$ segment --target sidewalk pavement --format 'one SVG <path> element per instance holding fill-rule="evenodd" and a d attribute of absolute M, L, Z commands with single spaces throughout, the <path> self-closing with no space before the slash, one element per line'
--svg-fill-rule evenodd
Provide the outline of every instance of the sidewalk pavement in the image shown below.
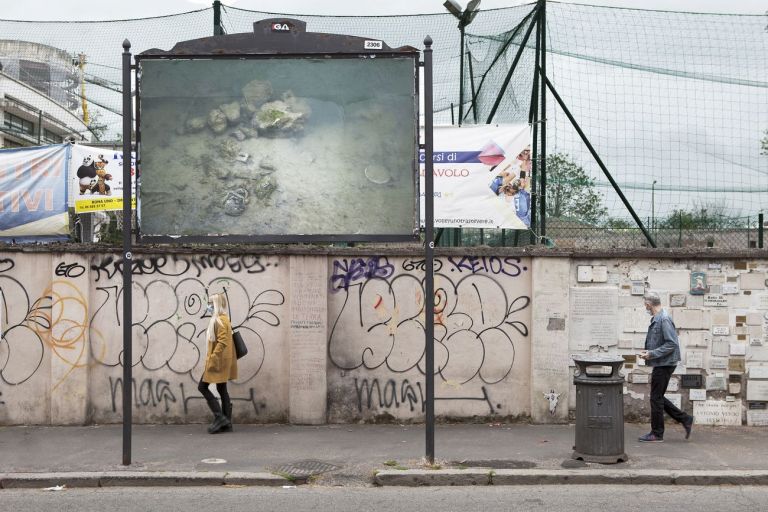
<path fill-rule="evenodd" d="M 122 426 L 117 425 L 74 427 L 0 427 L 0 487 L 92 487 L 116 485 L 293 485 L 305 483 L 338 486 L 392 485 L 465 485 L 609 483 L 618 484 L 739 484 L 768 485 L 768 429 L 748 427 L 719 427 L 695 426 L 688 442 L 680 425 L 668 425 L 664 443 L 638 443 L 638 436 L 648 431 L 648 425 L 627 424 L 625 430 L 625 448 L 629 462 L 607 465 L 571 460 L 576 428 L 572 425 L 491 424 L 437 425 L 435 436 L 435 466 L 425 465 L 425 425 L 335 425 L 313 426 L 270 425 L 235 425 L 235 433 L 207 435 L 204 425 L 135 425 L 133 429 L 131 466 L 122 466 Z"/>

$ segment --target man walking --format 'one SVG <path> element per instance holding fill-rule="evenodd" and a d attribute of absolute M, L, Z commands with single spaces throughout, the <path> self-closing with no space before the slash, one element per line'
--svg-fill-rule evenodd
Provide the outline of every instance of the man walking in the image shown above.
<path fill-rule="evenodd" d="M 639 442 L 663 442 L 664 430 L 664 411 L 684 426 L 686 440 L 690 437 L 694 418 L 680 410 L 664 396 L 670 379 L 680 358 L 679 344 L 674 324 L 668 313 L 661 306 L 659 294 L 649 291 L 643 297 L 646 310 L 652 316 L 645 343 L 645 350 L 641 352 L 639 356 L 647 361 L 648 365 L 652 367 L 650 402 L 651 408 L 651 432 L 640 437 Z"/>

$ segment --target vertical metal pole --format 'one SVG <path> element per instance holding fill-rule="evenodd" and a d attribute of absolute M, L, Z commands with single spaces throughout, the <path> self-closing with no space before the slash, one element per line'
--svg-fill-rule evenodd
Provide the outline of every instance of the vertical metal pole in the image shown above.
<path fill-rule="evenodd" d="M 546 177 L 546 127 L 547 119 L 546 96 L 546 0 L 539 0 L 540 9 L 539 14 L 539 22 L 541 39 L 540 44 L 541 77 L 540 81 L 541 93 L 541 116 L 541 145 L 540 174 L 541 178 L 539 195 L 540 199 L 540 220 L 542 243 L 545 243 L 546 231 L 546 194 L 547 190 Z"/>
<path fill-rule="evenodd" d="M 213 35 L 223 35 L 224 31 L 221 22 L 221 0 L 215 0 L 213 3 Z"/>
<path fill-rule="evenodd" d="M 759 213 L 758 218 L 758 248 L 763 248 L 764 218 L 763 213 Z"/>
<path fill-rule="evenodd" d="M 38 120 L 38 125 L 37 142 L 37 146 L 41 145 L 42 136 L 42 132 L 43 128 L 42 129 L 43 111 L 41 110 L 39 111 Z"/>
<path fill-rule="evenodd" d="M 131 154 L 132 120 L 131 73 L 131 63 L 130 42 L 126 39 L 123 43 L 122 65 L 123 111 L 123 267 L 123 353 L 122 361 L 123 367 L 123 448 L 122 461 L 123 465 L 131 465 L 132 405 L 132 267 L 131 238 L 132 234 L 131 203 Z"/>
<path fill-rule="evenodd" d="M 424 292 L 425 332 L 425 379 L 426 397 L 425 404 L 426 440 L 426 458 L 430 464 L 434 463 L 435 454 L 434 439 L 435 420 L 434 409 L 434 277 L 433 273 L 434 247 L 433 236 L 434 212 L 433 175 L 434 171 L 433 158 L 433 84 L 432 39 L 428 35 L 424 41 L 425 46 L 424 55 L 424 96 L 425 114 L 424 118 L 425 148 L 425 288 Z"/>
<path fill-rule="evenodd" d="M 529 113 L 529 121 L 532 125 L 532 150 L 531 185 L 531 211 L 530 244 L 536 243 L 537 215 L 537 196 L 538 160 L 539 156 L 538 151 L 538 126 L 539 108 L 538 99 L 540 52 L 540 43 L 541 39 L 539 18 L 537 9 L 536 24 L 536 41 L 535 62 L 531 101 L 531 105 Z M 517 237 L 514 245 L 517 246 Z"/>
<path fill-rule="evenodd" d="M 465 27 L 461 21 L 459 25 L 460 31 L 460 81 L 459 102 L 458 121 L 458 125 L 461 126 L 463 121 L 464 90 L 464 49 L 465 31 Z"/>

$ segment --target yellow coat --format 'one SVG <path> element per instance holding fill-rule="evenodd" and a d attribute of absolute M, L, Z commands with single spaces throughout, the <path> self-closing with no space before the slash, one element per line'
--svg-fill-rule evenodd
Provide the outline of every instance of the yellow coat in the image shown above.
<path fill-rule="evenodd" d="M 221 323 L 217 322 L 215 325 L 215 341 L 208 343 L 207 355 L 203 377 L 203 381 L 209 383 L 226 383 L 227 381 L 237 379 L 238 375 L 237 360 L 234 345 L 232 338 L 232 329 L 229 317 L 225 314 L 221 314 L 218 319 Z"/>

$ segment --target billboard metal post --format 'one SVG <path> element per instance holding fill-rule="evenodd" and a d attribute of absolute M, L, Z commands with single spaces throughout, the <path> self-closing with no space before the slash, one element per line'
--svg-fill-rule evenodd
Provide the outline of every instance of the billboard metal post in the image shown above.
<path fill-rule="evenodd" d="M 132 97 L 131 92 L 131 62 L 130 43 L 127 39 L 123 42 L 122 67 L 123 112 L 123 262 L 122 274 L 123 278 L 123 354 L 122 358 L 123 370 L 123 442 L 122 465 L 131 465 L 132 405 L 132 279 L 131 267 L 132 253 L 131 182 Z"/>
<path fill-rule="evenodd" d="M 434 224 L 433 143 L 433 96 L 432 39 L 428 35 L 424 41 L 424 111 L 425 155 L 425 269 L 424 300 L 425 324 L 425 379 L 426 399 L 425 404 L 426 440 L 426 458 L 430 464 L 434 463 L 435 454 L 434 441 L 435 418 L 434 413 L 434 278 L 433 269 L 434 251 L 433 228 Z"/>

